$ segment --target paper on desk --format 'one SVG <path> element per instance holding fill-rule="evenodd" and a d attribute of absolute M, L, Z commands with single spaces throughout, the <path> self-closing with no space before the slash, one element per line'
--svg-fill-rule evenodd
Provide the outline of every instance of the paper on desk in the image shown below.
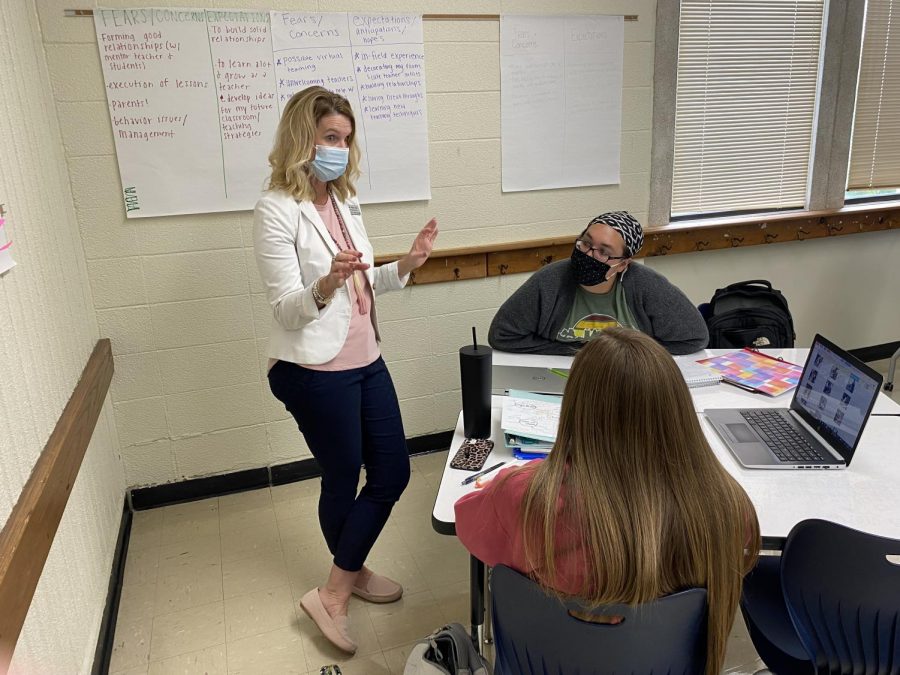
<path fill-rule="evenodd" d="M 509 396 L 505 397 L 502 406 L 501 427 L 504 432 L 529 438 L 550 442 L 555 441 L 559 420 L 561 405 L 561 397 L 537 394 L 510 389 Z"/>

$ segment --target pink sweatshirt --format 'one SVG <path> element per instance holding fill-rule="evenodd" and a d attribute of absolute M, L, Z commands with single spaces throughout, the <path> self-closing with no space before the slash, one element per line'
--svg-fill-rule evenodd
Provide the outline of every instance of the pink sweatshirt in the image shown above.
<path fill-rule="evenodd" d="M 460 498 L 455 505 L 456 527 L 457 537 L 474 556 L 489 566 L 503 564 L 532 578 L 540 578 L 539 571 L 528 564 L 524 551 L 522 510 L 525 491 L 533 476 L 532 471 L 522 471 L 520 466 L 502 470 L 484 489 L 475 491 Z M 556 578 L 544 580 L 547 585 L 565 594 L 579 595 L 583 584 L 586 565 L 578 535 L 569 525 L 558 518 L 556 529 L 555 565 Z M 751 530 L 748 519 L 744 526 L 749 547 Z M 562 493 L 557 506 L 558 512 L 564 502 Z M 505 481 L 500 480 L 511 473 L 511 478 Z"/>
<path fill-rule="evenodd" d="M 522 471 L 520 467 L 510 467 L 500 472 L 484 489 L 475 491 L 460 498 L 455 505 L 456 527 L 457 537 L 474 556 L 489 566 L 503 564 L 533 578 L 539 576 L 526 560 L 523 537 L 522 508 L 525 491 L 532 478 L 532 471 Z M 577 595 L 584 581 L 585 564 L 581 547 L 576 534 L 567 524 L 557 520 L 555 559 L 556 579 L 546 581 L 548 585 L 566 594 Z M 504 477 L 511 474 L 510 478 L 504 481 Z"/>

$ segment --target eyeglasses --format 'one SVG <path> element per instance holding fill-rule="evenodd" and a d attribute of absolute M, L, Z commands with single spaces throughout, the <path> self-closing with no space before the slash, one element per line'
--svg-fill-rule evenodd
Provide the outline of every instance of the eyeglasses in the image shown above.
<path fill-rule="evenodd" d="M 607 264 L 611 261 L 618 260 L 627 260 L 631 256 L 615 256 L 607 255 L 601 252 L 601 249 L 594 247 L 590 241 L 579 238 L 575 240 L 575 245 L 578 250 L 583 253 L 591 256 L 595 259 L 603 263 Z"/>

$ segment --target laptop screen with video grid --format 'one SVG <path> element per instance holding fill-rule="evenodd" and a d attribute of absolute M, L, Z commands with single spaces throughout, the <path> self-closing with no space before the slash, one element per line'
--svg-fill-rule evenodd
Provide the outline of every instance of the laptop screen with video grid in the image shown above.
<path fill-rule="evenodd" d="M 867 372 L 868 368 L 820 336 L 816 336 L 792 403 L 791 407 L 847 461 L 852 455 L 879 390 L 879 381 Z"/>

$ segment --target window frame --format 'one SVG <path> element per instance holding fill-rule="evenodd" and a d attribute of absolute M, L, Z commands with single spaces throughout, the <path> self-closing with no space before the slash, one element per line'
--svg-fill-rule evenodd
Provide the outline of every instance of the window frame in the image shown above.
<path fill-rule="evenodd" d="M 813 136 L 805 208 L 741 214 L 740 218 L 756 222 L 769 213 L 801 215 L 808 212 L 837 211 L 844 206 L 865 13 L 865 3 L 852 0 L 825 0 L 819 83 L 813 123 Z M 711 220 L 721 219 L 728 214 L 714 212 L 693 217 L 671 218 L 674 157 L 674 122 L 676 97 L 681 0 L 657 0 L 652 127 L 650 200 L 648 218 L 650 227 L 692 223 L 700 225 Z"/>

